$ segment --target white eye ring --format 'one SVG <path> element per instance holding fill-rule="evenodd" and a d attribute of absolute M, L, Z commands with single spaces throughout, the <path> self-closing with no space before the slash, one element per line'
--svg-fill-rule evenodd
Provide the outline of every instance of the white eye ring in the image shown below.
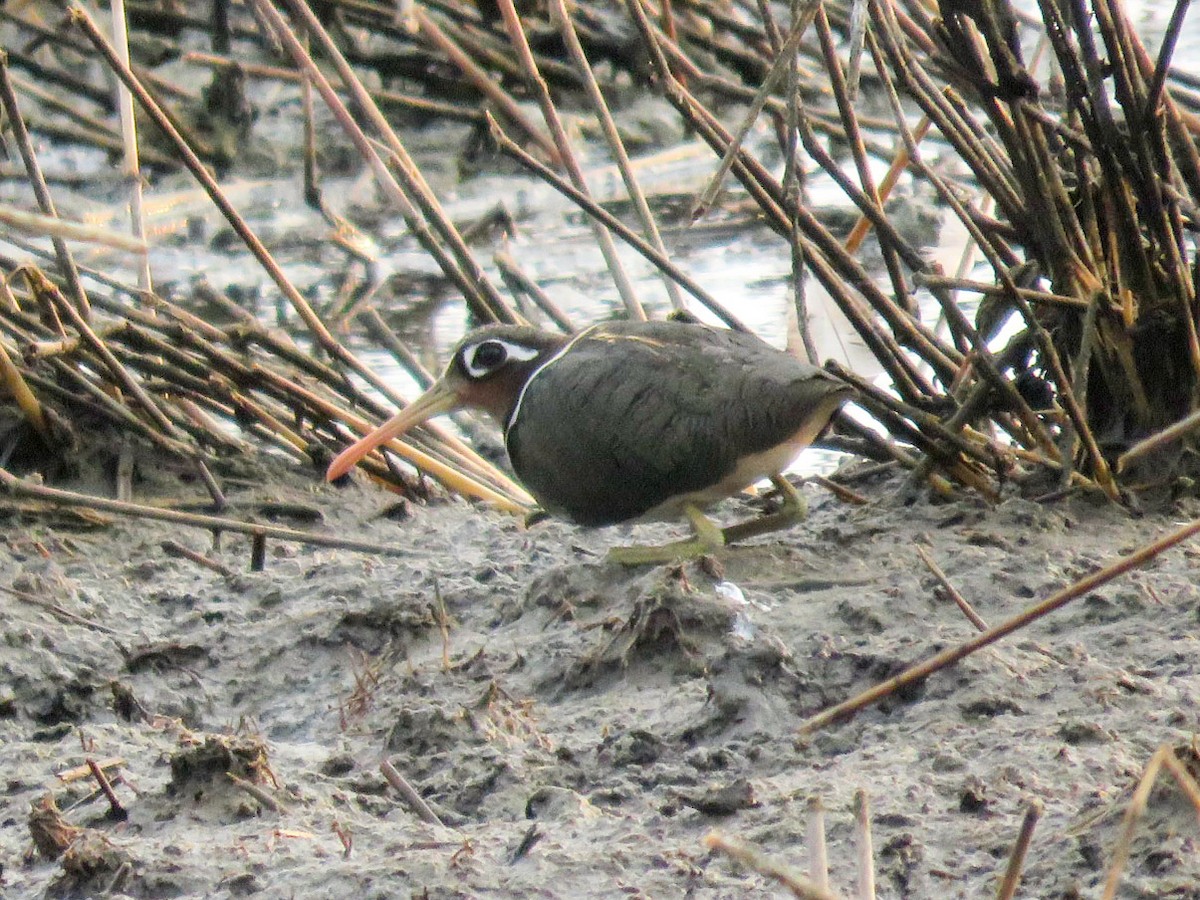
<path fill-rule="evenodd" d="M 539 353 L 537 349 L 496 338 L 488 338 L 463 348 L 461 355 L 462 364 L 466 373 L 470 378 L 479 379 L 491 374 L 511 360 L 528 361 L 537 357 Z M 475 362 L 478 351 L 483 347 L 488 345 L 499 345 L 504 352 L 504 356 L 496 362 L 490 365 L 479 365 Z"/>

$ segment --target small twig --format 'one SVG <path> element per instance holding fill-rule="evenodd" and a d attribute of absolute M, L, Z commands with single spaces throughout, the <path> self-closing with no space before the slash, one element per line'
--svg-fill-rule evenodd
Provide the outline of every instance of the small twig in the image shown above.
<path fill-rule="evenodd" d="M 349 859 L 351 855 L 353 846 L 353 840 L 352 833 L 343 825 L 339 821 L 335 820 L 332 824 L 331 829 L 337 836 L 341 842 L 343 847 L 343 859 Z"/>
<path fill-rule="evenodd" d="M 444 823 L 414 788 L 400 773 L 390 761 L 384 760 L 380 765 L 380 771 L 388 782 L 397 790 L 413 811 L 426 823 L 445 827 Z"/>
<path fill-rule="evenodd" d="M 235 786 L 247 793 L 266 807 L 278 814 L 285 814 L 288 810 L 284 804 L 272 796 L 263 788 L 231 772 L 226 771 L 226 776 Z"/>
<path fill-rule="evenodd" d="M 866 505 L 870 502 L 867 497 L 825 476 L 819 475 L 806 476 L 806 481 L 819 485 L 827 490 L 843 502 L 860 506 Z"/>
<path fill-rule="evenodd" d="M 809 876 L 818 890 L 829 891 L 828 855 L 824 817 L 824 806 L 820 798 L 815 795 L 808 798 L 807 807 L 806 843 L 808 855 Z"/>
<path fill-rule="evenodd" d="M 1116 467 L 1118 473 L 1124 472 L 1129 465 L 1144 456 L 1183 438 L 1200 426 L 1200 409 L 1171 425 L 1135 444 L 1118 457 Z"/>
<path fill-rule="evenodd" d="M 55 773 L 55 777 L 65 784 L 69 784 L 93 776 L 93 765 L 103 770 L 123 766 L 126 760 L 122 757 L 110 757 L 99 760 L 88 759 L 85 764 L 66 769 Z"/>
<path fill-rule="evenodd" d="M 874 858 L 869 799 L 865 790 L 860 788 L 855 791 L 853 799 L 853 811 L 855 819 L 855 842 L 858 874 L 857 883 L 857 900 L 875 900 L 876 895 L 875 886 Z"/>
<path fill-rule="evenodd" d="M 921 544 L 914 544 L 915 548 L 922 561 L 938 581 L 944 591 L 953 600 L 963 613 L 979 631 L 987 631 L 988 627 L 986 623 L 976 612 L 972 606 L 951 583 L 945 573 Z"/>
<path fill-rule="evenodd" d="M 1045 806 L 1040 799 L 1034 798 L 1028 804 L 1017 839 L 1013 847 L 1005 873 L 997 892 L 997 900 L 1012 900 L 1018 888 L 1025 858 L 1031 843 L 1034 830 Z"/>
<path fill-rule="evenodd" d="M 234 573 L 231 569 L 221 563 L 187 547 L 174 540 L 164 540 L 160 545 L 161 549 L 168 555 L 187 559 L 203 567 L 226 577 L 232 577 Z"/>
<path fill-rule="evenodd" d="M 132 633 L 118 630 L 78 615 L 67 610 L 59 605 L 31 594 L 6 586 L 0 586 L 0 590 L 21 601 L 33 605 L 39 606 L 65 621 L 85 626 L 101 633 L 129 638 L 135 637 Z"/>
<path fill-rule="evenodd" d="M 1113 579 L 1152 560 L 1163 552 L 1200 532 L 1199 518 L 1144 546 L 1096 572 L 1083 578 L 969 641 L 947 649 L 850 699 L 820 712 L 801 723 L 799 730 L 801 734 L 808 734 L 844 717 L 854 713 L 902 688 L 953 664 L 1077 599 Z"/>
<path fill-rule="evenodd" d="M 1200 786 L 1178 759 L 1172 747 L 1164 744 L 1152 756 L 1126 808 L 1121 835 L 1113 852 L 1113 859 L 1107 875 L 1101 900 L 1113 900 L 1120 884 L 1121 875 L 1131 853 L 1133 839 L 1137 824 L 1145 813 L 1150 795 L 1161 769 L 1165 766 L 1200 815 Z"/>
<path fill-rule="evenodd" d="M 109 803 L 111 816 L 118 820 L 124 820 L 128 818 L 128 813 L 121 804 L 101 766 L 93 759 L 89 757 L 85 760 L 85 764 Z"/>
<path fill-rule="evenodd" d="M 266 557 L 266 536 L 261 533 L 254 533 L 251 539 L 251 549 L 250 572 L 260 572 L 264 570 Z"/>
<path fill-rule="evenodd" d="M 526 856 L 530 851 L 545 835 L 538 824 L 534 823 L 527 828 L 522 837 L 521 841 L 510 856 L 509 861 L 510 866 L 518 861 Z"/>
<path fill-rule="evenodd" d="M 60 506 L 93 509 L 136 517 L 169 522 L 218 532 L 227 531 L 319 546 L 338 548 L 371 554 L 399 556 L 412 555 L 412 548 L 345 539 L 276 526 L 253 523 L 217 516 L 187 513 L 102 498 L 91 497 L 73 492 L 36 485 L 19 479 L 6 469 L 0 468 L 0 486 L 15 496 L 39 499 Z"/>
<path fill-rule="evenodd" d="M 704 847 L 721 853 L 742 865 L 779 883 L 794 897 L 804 900 L 837 900 L 837 896 L 803 875 L 782 864 L 770 859 L 759 850 L 748 842 L 726 837 L 716 832 L 711 832 L 703 839 Z"/>
<path fill-rule="evenodd" d="M 433 587 L 436 603 L 435 616 L 442 640 L 442 664 L 443 672 L 448 672 L 452 668 L 450 650 L 450 635 L 449 630 L 450 618 L 441 593 L 439 582 L 435 578 Z"/>

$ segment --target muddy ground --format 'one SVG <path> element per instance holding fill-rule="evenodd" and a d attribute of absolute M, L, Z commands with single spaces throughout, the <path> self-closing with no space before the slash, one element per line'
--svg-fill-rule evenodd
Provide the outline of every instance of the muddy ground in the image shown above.
<path fill-rule="evenodd" d="M 896 504 L 897 480 L 884 477 L 856 485 L 871 503 L 852 508 L 813 486 L 808 523 L 724 553 L 718 564 L 624 570 L 602 561 L 610 544 L 671 538 L 669 526 L 583 531 L 554 521 L 525 530 L 515 519 L 452 501 L 411 507 L 362 480 L 339 490 L 285 463 L 262 458 L 227 464 L 221 472 L 236 515 L 269 519 L 278 500 L 295 504 L 282 523 L 408 548 L 400 557 L 270 542 L 264 571 L 248 572 L 248 541 L 227 533 L 215 549 L 205 532 L 128 519 L 89 520 L 6 503 L 0 565 L 3 646 L 0 650 L 0 761 L 5 777 L 0 857 L 3 896 L 260 897 L 778 897 L 778 886 L 704 848 L 710 830 L 753 842 L 772 859 L 804 869 L 808 798 L 826 804 L 832 882 L 843 892 L 855 889 L 852 795 L 868 790 L 880 897 L 979 897 L 993 894 L 1030 800 L 1043 803 L 1020 897 L 1098 897 L 1134 782 L 1160 744 L 1188 748 L 1198 721 L 1197 548 L 1185 546 L 854 719 L 798 739 L 802 719 L 973 633 L 916 555 L 920 543 L 991 624 L 1198 513 L 1190 497 L 1139 518 L 1083 498 Z M 1200 897 L 1197 816 L 1174 787 L 1158 788 L 1138 834 L 1119 896 Z M 179 473 L 144 466 L 138 500 L 197 499 L 199 488 Z M 91 778 L 67 774 L 87 760 L 121 759 L 108 772 L 125 818 L 117 818 Z M 380 773 L 388 759 L 444 824 L 425 823 Z M 229 568 L 225 575 L 163 551 L 164 539 L 180 542 Z M 724 504 L 727 520 L 752 513 L 750 500 Z M 64 813 L 61 821 L 43 809 L 48 795 Z M 298 522 L 311 507 L 320 521 Z"/>

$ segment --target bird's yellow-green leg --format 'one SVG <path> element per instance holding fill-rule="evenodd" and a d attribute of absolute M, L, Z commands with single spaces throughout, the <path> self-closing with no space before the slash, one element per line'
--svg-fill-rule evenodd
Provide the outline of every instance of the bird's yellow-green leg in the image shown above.
<path fill-rule="evenodd" d="M 780 475 L 771 476 L 771 481 L 781 494 L 782 502 L 780 509 L 775 512 L 727 527 L 723 531 L 724 544 L 731 544 L 752 537 L 789 527 L 804 519 L 807 514 L 807 504 L 801 493 Z"/>
<path fill-rule="evenodd" d="M 694 536 L 690 539 L 657 546 L 643 546 L 637 545 L 612 548 L 606 556 L 609 561 L 627 566 L 657 564 L 697 558 L 720 549 L 725 543 L 723 530 L 706 517 L 698 507 L 689 504 L 684 507 L 684 512 L 694 530 Z"/>

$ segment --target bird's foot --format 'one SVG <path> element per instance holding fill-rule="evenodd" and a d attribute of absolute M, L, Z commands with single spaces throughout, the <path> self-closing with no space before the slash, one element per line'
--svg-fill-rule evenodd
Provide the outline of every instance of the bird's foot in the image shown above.
<path fill-rule="evenodd" d="M 688 506 L 684 511 L 695 532 L 692 538 L 663 545 L 638 545 L 615 547 L 609 550 L 606 557 L 607 561 L 625 566 L 652 565 L 695 559 L 720 550 L 726 542 L 724 532 L 696 507 Z"/>
<path fill-rule="evenodd" d="M 756 536 L 787 528 L 805 519 L 807 515 L 807 504 L 802 494 L 783 477 L 777 475 L 770 478 L 782 497 L 781 507 L 775 512 L 729 526 L 722 531 L 724 545 L 732 544 Z"/>

